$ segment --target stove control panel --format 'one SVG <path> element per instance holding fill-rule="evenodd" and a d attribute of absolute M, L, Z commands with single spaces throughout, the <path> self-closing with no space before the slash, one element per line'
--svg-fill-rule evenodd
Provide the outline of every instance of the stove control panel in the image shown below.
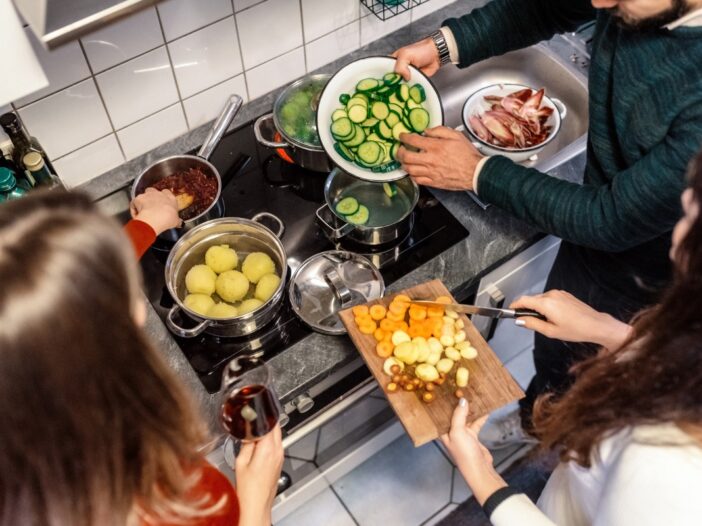
<path fill-rule="evenodd" d="M 297 410 L 301 413 L 307 413 L 313 408 L 314 404 L 314 400 L 306 393 L 300 395 L 294 399 L 293 403 Z"/>

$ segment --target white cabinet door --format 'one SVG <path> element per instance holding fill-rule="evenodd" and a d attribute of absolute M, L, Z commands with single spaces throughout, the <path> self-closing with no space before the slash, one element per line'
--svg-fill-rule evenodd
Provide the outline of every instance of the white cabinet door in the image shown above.
<path fill-rule="evenodd" d="M 560 245 L 560 239 L 548 236 L 485 276 L 480 283 L 475 303 L 482 306 L 507 306 L 518 297 L 542 292 Z M 497 320 L 497 325 L 490 340 L 490 345 L 502 361 L 506 364 L 521 353 L 533 347 L 533 334 L 515 325 L 513 320 Z M 472 321 L 486 337 L 494 320 L 484 317 L 474 316 Z"/>

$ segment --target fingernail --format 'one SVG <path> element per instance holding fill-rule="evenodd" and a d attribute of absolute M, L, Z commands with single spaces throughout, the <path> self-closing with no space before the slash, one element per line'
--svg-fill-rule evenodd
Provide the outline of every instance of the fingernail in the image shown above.
<path fill-rule="evenodd" d="M 460 398 L 459 402 L 459 406 L 462 407 L 466 407 L 468 402 L 467 401 L 465 398 Z"/>
<path fill-rule="evenodd" d="M 526 323 L 524 320 L 518 319 L 516 320 L 515 321 L 515 325 L 520 326 L 518 327 L 523 327 L 527 324 Z"/>

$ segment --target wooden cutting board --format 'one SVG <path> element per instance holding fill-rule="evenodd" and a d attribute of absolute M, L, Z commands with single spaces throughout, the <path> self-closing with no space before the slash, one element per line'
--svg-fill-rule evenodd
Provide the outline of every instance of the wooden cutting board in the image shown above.
<path fill-rule="evenodd" d="M 522 390 L 477 330 L 465 315 L 460 315 L 464 322 L 467 338 L 478 351 L 478 358 L 471 360 L 462 359 L 460 365 L 470 370 L 468 386 L 462 389 L 470 404 L 470 419 L 474 420 L 524 396 Z M 387 394 L 388 400 L 416 447 L 420 446 L 435 439 L 449 431 L 452 414 L 459 401 L 445 384 L 434 392 L 441 394 L 431 403 L 427 405 L 419 399 L 416 393 L 401 391 Z M 391 379 L 383 371 L 384 359 L 378 356 L 375 350 L 377 342 L 373 336 L 361 333 L 356 325 L 351 308 L 338 313 L 348 332 L 350 337 L 378 382 L 384 389 Z M 388 306 L 396 294 L 403 293 L 413 299 L 433 299 L 439 296 L 452 296 L 440 280 L 434 280 L 368 303 L 368 305 L 381 304 Z"/>

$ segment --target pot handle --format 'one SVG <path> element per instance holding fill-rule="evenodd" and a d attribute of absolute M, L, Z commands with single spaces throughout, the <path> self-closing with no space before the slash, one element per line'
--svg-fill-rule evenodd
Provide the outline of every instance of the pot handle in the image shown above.
<path fill-rule="evenodd" d="M 340 276 L 335 269 L 330 269 L 324 276 L 325 280 L 339 300 L 343 309 L 346 307 L 353 301 L 353 295 Z"/>
<path fill-rule="evenodd" d="M 555 98 L 551 98 L 552 101 L 556 107 L 560 115 L 561 120 L 565 119 L 567 115 L 567 109 L 564 103 L 559 99 Z"/>
<path fill-rule="evenodd" d="M 324 204 L 315 212 L 320 225 L 327 235 L 334 240 L 338 240 L 344 237 L 354 229 L 354 225 L 344 222 L 342 226 L 338 228 L 336 228 L 329 224 L 324 218 L 322 212 L 329 209 L 329 205 Z"/>
<path fill-rule="evenodd" d="M 286 142 L 278 142 L 267 139 L 263 136 L 262 127 L 263 124 L 273 119 L 273 113 L 269 113 L 258 118 L 254 125 L 254 134 L 258 142 L 263 145 L 272 148 L 286 148 L 290 145 Z"/>
<path fill-rule="evenodd" d="M 241 107 L 243 103 L 242 97 L 234 94 L 230 97 L 221 113 L 214 124 L 197 154 L 200 157 L 206 160 L 208 159 L 229 127 Z"/>
<path fill-rule="evenodd" d="M 253 216 L 252 220 L 256 222 L 261 223 L 260 219 L 265 218 L 270 219 L 277 224 L 278 228 L 277 232 L 275 234 L 278 238 L 282 238 L 285 231 L 285 226 L 282 220 L 275 215 L 271 213 L 267 212 L 260 212 Z"/>
<path fill-rule="evenodd" d="M 205 320 L 191 329 L 187 329 L 180 326 L 175 320 L 175 315 L 180 309 L 179 305 L 174 305 L 169 311 L 166 320 L 166 324 L 173 333 L 181 337 L 188 338 L 192 338 L 199 335 L 211 324 L 211 320 Z"/>

